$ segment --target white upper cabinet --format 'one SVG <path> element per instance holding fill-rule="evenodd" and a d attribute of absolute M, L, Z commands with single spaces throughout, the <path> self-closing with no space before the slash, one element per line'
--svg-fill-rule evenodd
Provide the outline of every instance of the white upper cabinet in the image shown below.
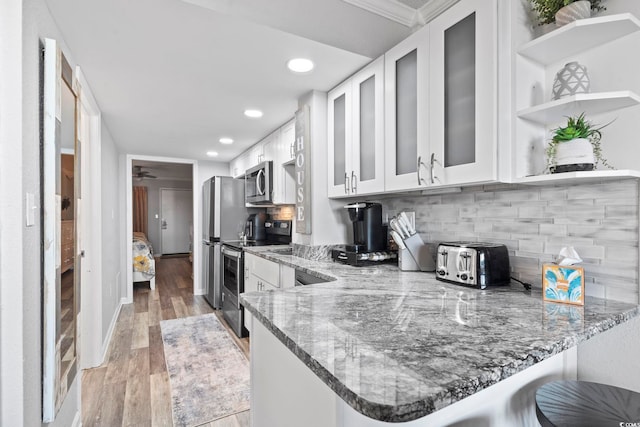
<path fill-rule="evenodd" d="M 328 93 L 328 197 L 346 196 L 350 194 L 350 174 L 352 134 L 352 108 L 351 104 L 352 100 L 352 81 L 348 80 Z"/>
<path fill-rule="evenodd" d="M 430 56 L 429 76 L 430 80 L 430 121 L 430 155 L 424 159 L 429 171 L 426 178 L 429 185 L 454 185 L 495 181 L 497 177 L 497 139 L 496 135 L 497 99 L 497 32 L 496 28 L 497 5 L 495 0 L 462 0 L 440 15 L 429 24 Z"/>
<path fill-rule="evenodd" d="M 367 194 L 384 191 L 384 59 L 380 57 L 348 80 L 331 91 L 328 96 L 328 197 L 340 197 Z"/>
<path fill-rule="evenodd" d="M 236 178 L 244 177 L 246 171 L 249 167 L 249 162 L 250 164 L 249 158 L 252 152 L 246 151 L 234 159 L 230 163 L 230 175 Z"/>
<path fill-rule="evenodd" d="M 352 79 L 352 104 L 353 116 L 352 133 L 350 190 L 352 195 L 382 192 L 384 187 L 384 57 L 380 57 L 355 75 Z"/>
<path fill-rule="evenodd" d="M 295 184 L 293 176 L 293 165 L 285 166 L 284 164 L 290 161 L 290 147 L 293 142 L 291 140 L 291 132 L 283 132 L 292 126 L 289 124 L 293 123 L 294 132 L 293 137 L 295 137 L 295 120 L 289 122 L 283 127 L 275 131 L 263 140 L 264 160 L 273 162 L 272 175 L 272 186 L 273 190 L 272 199 L 273 204 L 295 204 L 294 190 Z"/>
<path fill-rule="evenodd" d="M 429 123 L 428 104 L 429 96 L 429 27 L 425 26 L 394 47 L 385 54 L 385 187 L 386 191 L 415 189 L 426 186 L 428 170 L 425 166 L 430 154 L 428 137 Z"/>
<path fill-rule="evenodd" d="M 283 163 L 287 163 L 293 161 L 295 158 L 295 119 L 292 119 L 280 128 L 280 136 L 281 144 L 280 149 L 282 154 L 281 159 Z"/>

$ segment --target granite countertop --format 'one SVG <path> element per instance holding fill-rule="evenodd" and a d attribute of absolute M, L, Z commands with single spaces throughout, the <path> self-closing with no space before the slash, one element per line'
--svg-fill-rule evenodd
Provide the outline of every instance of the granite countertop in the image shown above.
<path fill-rule="evenodd" d="M 420 418 L 473 394 L 616 325 L 640 315 L 640 306 L 588 297 L 584 307 L 543 302 L 540 290 L 527 291 L 520 285 L 477 290 L 437 281 L 432 273 L 403 272 L 393 265 L 357 268 L 327 261 L 314 261 L 264 250 L 251 251 L 268 259 L 302 269 L 321 278 L 336 279 L 331 282 L 276 291 L 242 294 L 242 304 L 340 397 L 359 412 L 371 418 L 391 422 L 408 421 Z"/>

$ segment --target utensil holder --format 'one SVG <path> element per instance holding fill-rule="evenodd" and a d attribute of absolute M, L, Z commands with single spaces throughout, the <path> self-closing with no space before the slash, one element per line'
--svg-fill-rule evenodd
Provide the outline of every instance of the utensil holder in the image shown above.
<path fill-rule="evenodd" d="M 436 268 L 433 252 L 429 246 L 425 245 L 421 237 L 417 233 L 403 240 L 407 250 L 408 250 L 421 271 L 426 272 L 435 272 Z"/>

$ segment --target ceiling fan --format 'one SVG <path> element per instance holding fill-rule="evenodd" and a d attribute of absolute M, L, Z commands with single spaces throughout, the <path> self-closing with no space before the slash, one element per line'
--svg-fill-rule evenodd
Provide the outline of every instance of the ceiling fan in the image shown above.
<path fill-rule="evenodd" d="M 140 180 L 147 178 L 155 179 L 157 177 L 153 175 L 148 171 L 143 169 L 143 166 L 135 165 L 137 166 L 133 166 L 132 176 L 137 179 Z"/>

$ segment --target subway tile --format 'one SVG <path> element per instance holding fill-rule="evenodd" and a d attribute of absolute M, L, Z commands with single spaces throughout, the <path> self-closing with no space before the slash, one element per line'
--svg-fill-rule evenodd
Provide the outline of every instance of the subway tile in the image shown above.
<path fill-rule="evenodd" d="M 489 233 L 491 232 L 493 228 L 493 224 L 490 222 L 475 222 L 474 225 L 474 232 L 477 233 Z"/>
<path fill-rule="evenodd" d="M 537 252 L 531 252 L 518 250 L 514 252 L 514 256 L 520 257 L 531 258 L 537 258 L 540 263 L 551 263 L 555 261 L 555 257 L 553 255 L 549 254 L 541 254 Z"/>
<path fill-rule="evenodd" d="M 637 287 L 633 287 L 625 288 L 627 287 L 607 286 L 605 290 L 606 299 L 615 300 L 613 301 L 630 302 L 638 305 L 639 297 L 639 293 Z"/>
<path fill-rule="evenodd" d="M 639 254 L 638 247 L 612 246 L 605 248 L 605 260 L 610 261 L 625 262 L 634 263 L 637 267 L 639 260 Z"/>
<path fill-rule="evenodd" d="M 539 235 L 545 235 L 562 237 L 567 235 L 568 230 L 567 225 L 551 224 L 540 224 L 539 229 Z"/>
<path fill-rule="evenodd" d="M 513 207 L 486 207 L 488 208 L 478 209 L 477 213 L 479 218 L 512 218 L 517 216 L 517 208 Z"/>
<path fill-rule="evenodd" d="M 532 223 L 506 223 L 502 224 L 498 223 L 493 225 L 493 232 L 504 233 L 514 233 L 518 232 L 521 233 L 534 234 L 538 234 L 540 225 Z"/>
<path fill-rule="evenodd" d="M 566 188 L 562 187 L 544 187 L 539 189 L 539 196 L 540 200 L 566 200 L 568 192 Z"/>
<path fill-rule="evenodd" d="M 616 218 L 622 218 L 626 219 L 628 218 L 632 218 L 637 221 L 638 213 L 638 204 L 634 205 L 610 206 L 605 206 L 605 216 L 607 219 Z"/>
<path fill-rule="evenodd" d="M 477 192 L 479 193 L 475 193 L 475 200 L 476 202 L 480 202 L 493 201 L 495 197 L 495 193 L 493 192 Z"/>
<path fill-rule="evenodd" d="M 562 205 L 560 206 L 549 206 L 545 207 L 545 216 L 553 217 L 554 219 L 559 218 L 587 218 L 604 219 L 605 215 L 605 211 L 604 206 L 580 206 Z"/>
<path fill-rule="evenodd" d="M 568 229 L 567 234 L 570 236 L 577 236 L 598 239 L 604 239 L 616 241 L 619 240 L 638 240 L 638 230 L 622 227 L 618 228 L 613 226 L 606 226 L 603 224 L 598 225 L 567 225 Z"/>
<path fill-rule="evenodd" d="M 528 240 L 518 239 L 518 250 L 525 252 L 532 252 L 542 254 L 544 249 L 544 242 L 541 240 Z"/>
<path fill-rule="evenodd" d="M 525 189 L 524 190 L 504 191 L 499 191 L 495 193 L 494 200 L 499 201 L 506 201 L 516 204 L 513 202 L 522 202 L 539 201 L 539 192 L 534 189 L 529 190 Z"/>
<path fill-rule="evenodd" d="M 545 218 L 545 213 L 544 205 L 538 206 L 518 206 L 518 218 Z"/>
<path fill-rule="evenodd" d="M 593 199 L 575 199 L 573 200 L 551 200 L 547 201 L 548 206 L 570 206 L 574 207 L 577 206 L 581 206 L 588 207 L 598 205 Z"/>
<path fill-rule="evenodd" d="M 600 278 L 629 281 L 637 281 L 638 277 L 638 271 L 637 266 L 626 263 L 607 262 L 602 264 L 593 264 L 583 263 L 582 265 L 585 269 L 585 274 L 594 276 Z"/>
<path fill-rule="evenodd" d="M 606 298 L 606 287 L 598 283 L 587 283 L 589 284 L 585 284 L 585 295 L 587 296 L 601 298 Z"/>

